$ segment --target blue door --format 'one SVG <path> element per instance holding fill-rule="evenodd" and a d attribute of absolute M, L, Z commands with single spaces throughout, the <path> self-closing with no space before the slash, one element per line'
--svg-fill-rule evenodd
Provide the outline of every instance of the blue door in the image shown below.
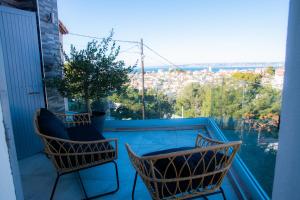
<path fill-rule="evenodd" d="M 26 11 L 0 6 L 0 53 L 3 53 L 0 56 L 0 67 L 5 73 L 4 80 L 0 80 L 5 84 L 1 90 L 6 90 L 8 97 L 15 142 L 18 158 L 24 158 L 33 155 L 42 150 L 42 143 L 35 133 L 33 125 L 33 118 L 35 110 L 45 106 L 42 78 L 41 64 L 38 37 L 36 18 L 36 14 L 33 12 Z"/>

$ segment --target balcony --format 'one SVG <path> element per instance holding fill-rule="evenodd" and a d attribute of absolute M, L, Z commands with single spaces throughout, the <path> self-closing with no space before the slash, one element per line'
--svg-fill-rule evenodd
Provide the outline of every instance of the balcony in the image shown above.
<path fill-rule="evenodd" d="M 104 137 L 111 138 L 115 137 L 119 139 L 119 157 L 117 161 L 119 167 L 120 189 L 117 193 L 101 198 L 104 199 L 130 199 L 134 176 L 134 170 L 129 160 L 125 147 L 125 143 L 130 144 L 133 150 L 140 155 L 149 152 L 173 147 L 194 146 L 196 136 L 199 133 L 215 139 L 227 141 L 222 132 L 211 118 L 196 118 L 194 119 L 153 120 L 128 120 L 124 121 L 112 120 L 106 122 Z M 40 153 L 31 157 L 21 160 L 19 164 L 25 199 L 44 199 L 50 197 L 51 190 L 54 183 L 56 173 L 54 167 L 44 154 Z M 247 167 L 237 155 L 232 166 L 223 183 L 222 187 L 224 188 L 227 199 L 269 199 L 266 194 L 249 171 Z M 115 174 L 111 167 L 111 163 L 94 168 L 81 171 L 81 175 L 88 194 L 92 195 L 98 192 L 105 192 L 115 187 Z M 77 174 L 72 173 L 63 177 L 60 181 L 55 195 L 55 199 L 78 199 L 78 197 L 83 197 Z M 151 199 L 150 195 L 141 180 L 138 178 L 135 196 L 136 199 Z M 221 194 L 209 196 L 209 199 L 221 199 Z"/>

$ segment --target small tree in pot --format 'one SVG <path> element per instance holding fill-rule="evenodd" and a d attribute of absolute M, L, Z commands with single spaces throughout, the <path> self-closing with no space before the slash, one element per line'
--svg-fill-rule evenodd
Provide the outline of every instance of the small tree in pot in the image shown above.
<path fill-rule="evenodd" d="M 99 107 L 97 103 L 98 102 L 114 93 L 122 92 L 126 87 L 126 85 L 129 81 L 129 74 L 134 68 L 130 66 L 126 68 L 124 61 L 116 60 L 119 53 L 120 47 L 116 45 L 112 39 L 113 35 L 113 30 L 108 37 L 99 42 L 95 40 L 88 42 L 86 49 L 76 50 L 74 46 L 71 46 L 70 56 L 65 55 L 66 62 L 63 67 L 64 76 L 62 77 L 52 79 L 48 81 L 50 87 L 56 87 L 62 96 L 70 98 L 83 100 L 87 112 L 93 113 L 93 117 L 92 120 L 95 125 L 100 126 L 101 121 L 103 121 L 105 113 Z M 91 103 L 94 102 L 94 109 L 92 112 Z"/>

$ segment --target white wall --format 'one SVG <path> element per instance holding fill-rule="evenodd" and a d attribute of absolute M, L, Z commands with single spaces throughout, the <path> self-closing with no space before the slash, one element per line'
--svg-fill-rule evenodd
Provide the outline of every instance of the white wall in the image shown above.
<path fill-rule="evenodd" d="M 4 125 L 3 121 L 3 117 L 1 103 L 0 105 L 0 161 L 0 189 L 0 199 L 11 200 L 16 199 L 15 190 L 13 180 L 12 172 L 9 159 L 8 149 L 6 141 Z"/>
<path fill-rule="evenodd" d="M 1 39 L 0 42 L 0 114 L 0 174 L 0 200 L 4 199 L 7 200 L 14 199 L 23 200 L 23 192 L 21 183 L 21 179 L 19 169 L 16 152 L 12 125 L 9 104 L 5 72 L 4 67 L 4 62 Z M 14 180 L 11 183 L 11 177 Z"/>
<path fill-rule="evenodd" d="M 281 123 L 279 135 L 279 150 L 277 156 L 273 194 L 272 196 L 274 200 L 289 199 L 300 199 L 300 0 L 290 0 L 288 31 L 286 51 L 285 77 L 283 90 L 283 94 L 281 118 Z"/>

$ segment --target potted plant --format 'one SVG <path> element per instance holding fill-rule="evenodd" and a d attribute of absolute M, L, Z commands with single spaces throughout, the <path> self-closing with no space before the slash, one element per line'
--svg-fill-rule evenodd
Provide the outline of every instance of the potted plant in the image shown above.
<path fill-rule="evenodd" d="M 107 107 L 108 102 L 107 101 L 105 98 L 103 98 L 92 102 L 91 106 L 92 110 L 92 119 L 91 119 L 93 126 L 94 126 L 101 132 L 102 132 L 104 127 L 105 118 Z"/>
<path fill-rule="evenodd" d="M 57 88 L 62 96 L 69 98 L 82 100 L 84 102 L 86 111 L 92 114 L 92 122 L 100 131 L 103 127 L 105 111 L 99 106 L 101 102 L 104 102 L 104 99 L 114 93 L 121 93 L 126 87 L 126 85 L 129 81 L 129 73 L 133 71 L 133 66 L 126 66 L 123 60 L 117 60 L 120 48 L 113 40 L 113 31 L 111 31 L 110 35 L 106 38 L 99 42 L 95 40 L 88 42 L 86 49 L 77 50 L 72 44 L 69 56 L 65 54 L 65 63 L 63 66 L 63 76 L 54 78 L 47 81 L 48 86 Z M 93 103 L 93 111 L 91 105 L 92 101 Z"/>

